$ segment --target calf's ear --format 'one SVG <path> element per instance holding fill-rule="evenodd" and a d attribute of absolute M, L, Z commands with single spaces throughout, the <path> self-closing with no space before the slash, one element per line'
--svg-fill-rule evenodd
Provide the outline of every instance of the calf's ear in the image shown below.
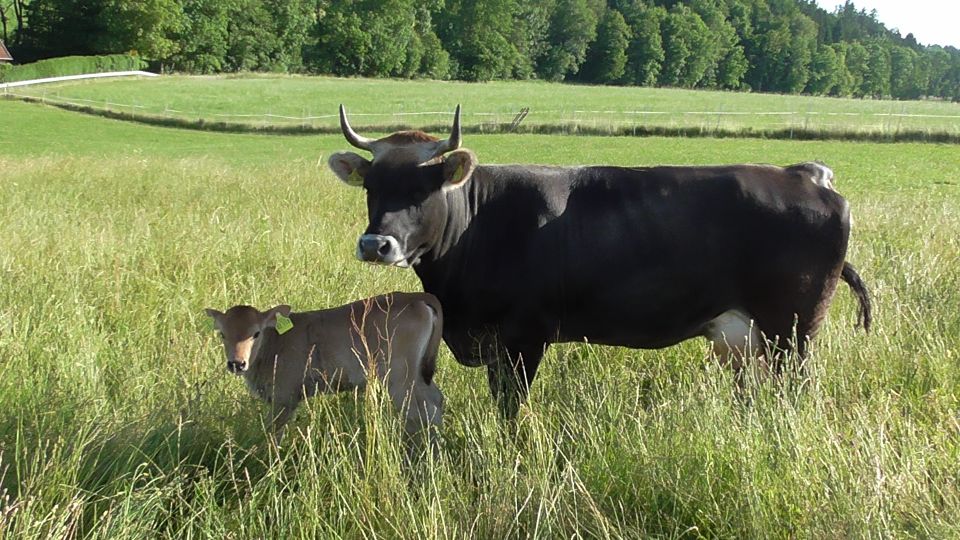
<path fill-rule="evenodd" d="M 213 324 L 215 329 L 220 329 L 220 319 L 224 314 L 217 310 L 211 308 L 207 308 L 204 310 L 207 315 L 213 319 Z"/>
<path fill-rule="evenodd" d="M 277 322 L 277 315 L 281 315 L 285 317 L 289 317 L 292 308 L 288 305 L 279 305 L 267 311 L 264 315 L 264 326 L 276 328 Z"/>
<path fill-rule="evenodd" d="M 445 191 L 462 187 L 474 171 L 478 161 L 476 155 L 471 151 L 467 149 L 460 149 L 449 153 L 444 157 L 443 178 L 444 178 L 443 189 Z"/>
<path fill-rule="evenodd" d="M 352 152 L 338 152 L 331 155 L 328 161 L 328 165 L 341 181 L 353 187 L 362 187 L 365 176 L 369 170 L 371 162 L 359 155 Z"/>

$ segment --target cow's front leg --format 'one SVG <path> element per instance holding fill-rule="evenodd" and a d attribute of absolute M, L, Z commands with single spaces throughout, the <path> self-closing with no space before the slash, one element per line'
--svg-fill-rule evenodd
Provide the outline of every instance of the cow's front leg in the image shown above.
<path fill-rule="evenodd" d="M 519 412 L 519 408 L 526 400 L 531 386 L 535 378 L 539 364 L 545 351 L 546 344 L 541 343 L 525 347 L 507 347 L 504 354 L 500 355 L 499 359 L 487 366 L 488 372 L 488 381 L 491 393 L 497 404 L 501 415 L 508 420 L 514 420 Z"/>

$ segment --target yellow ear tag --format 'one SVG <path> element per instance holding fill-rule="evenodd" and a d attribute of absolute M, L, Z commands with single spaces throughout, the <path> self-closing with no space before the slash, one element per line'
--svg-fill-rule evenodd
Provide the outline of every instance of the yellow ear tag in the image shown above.
<path fill-rule="evenodd" d="M 353 169 L 348 177 L 348 183 L 352 185 L 363 185 L 363 177 L 358 174 L 357 169 Z"/>
<path fill-rule="evenodd" d="M 290 319 L 278 313 L 276 316 L 276 331 L 281 335 L 292 329 L 294 325 Z"/>
<path fill-rule="evenodd" d="M 461 182 L 463 175 L 463 166 L 461 162 L 456 169 L 453 175 L 453 179 L 452 183 L 456 184 Z"/>

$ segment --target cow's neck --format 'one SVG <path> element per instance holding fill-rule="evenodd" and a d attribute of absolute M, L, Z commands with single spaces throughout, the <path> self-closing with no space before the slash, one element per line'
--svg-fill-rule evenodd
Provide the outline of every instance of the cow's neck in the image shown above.
<path fill-rule="evenodd" d="M 456 285 L 464 274 L 464 265 L 468 264 L 462 254 L 469 251 L 468 245 L 470 241 L 468 229 L 478 210 L 486 201 L 495 196 L 496 190 L 488 167 L 478 166 L 462 188 L 448 191 L 445 195 L 447 208 L 446 220 L 438 236 L 438 240 L 434 247 L 422 257 L 414 269 L 426 290 L 442 299 L 449 283 Z"/>
<path fill-rule="evenodd" d="M 255 384 L 263 384 L 267 382 L 272 382 L 274 377 L 275 363 L 276 356 L 279 349 L 279 334 L 272 328 L 265 328 L 262 333 L 262 342 L 258 351 L 256 358 L 251 359 L 251 364 L 249 370 L 244 373 L 249 387 L 258 394 L 269 388 L 253 388 Z"/>

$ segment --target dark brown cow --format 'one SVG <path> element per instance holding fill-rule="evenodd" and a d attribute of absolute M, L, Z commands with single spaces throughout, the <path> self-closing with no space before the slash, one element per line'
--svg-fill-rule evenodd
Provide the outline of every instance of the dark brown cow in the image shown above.
<path fill-rule="evenodd" d="M 462 149 L 458 106 L 451 138 L 442 141 L 419 132 L 400 132 L 379 140 L 366 139 L 354 133 L 341 106 L 341 125 L 349 143 L 373 153 L 372 161 L 346 151 L 330 156 L 330 168 L 347 184 L 366 189 L 369 225 L 357 244 L 357 257 L 367 262 L 414 268 L 426 291 L 438 297 L 445 313 L 444 339 L 461 364 L 487 367 L 491 390 L 507 416 L 513 416 L 533 380 L 545 349 L 550 343 L 577 341 L 641 348 L 663 348 L 697 336 L 707 337 L 722 360 L 731 361 L 736 371 L 747 354 L 781 359 L 787 351 L 803 355 L 822 323 L 839 279 L 846 280 L 859 298 L 864 326 L 870 325 L 870 307 L 866 288 L 852 267 L 845 263 L 851 221 L 848 203 L 833 188 L 833 171 L 820 163 L 805 163 L 783 168 L 769 165 L 634 168 L 599 166 L 564 168 L 526 165 L 480 166 L 473 151 Z"/>

